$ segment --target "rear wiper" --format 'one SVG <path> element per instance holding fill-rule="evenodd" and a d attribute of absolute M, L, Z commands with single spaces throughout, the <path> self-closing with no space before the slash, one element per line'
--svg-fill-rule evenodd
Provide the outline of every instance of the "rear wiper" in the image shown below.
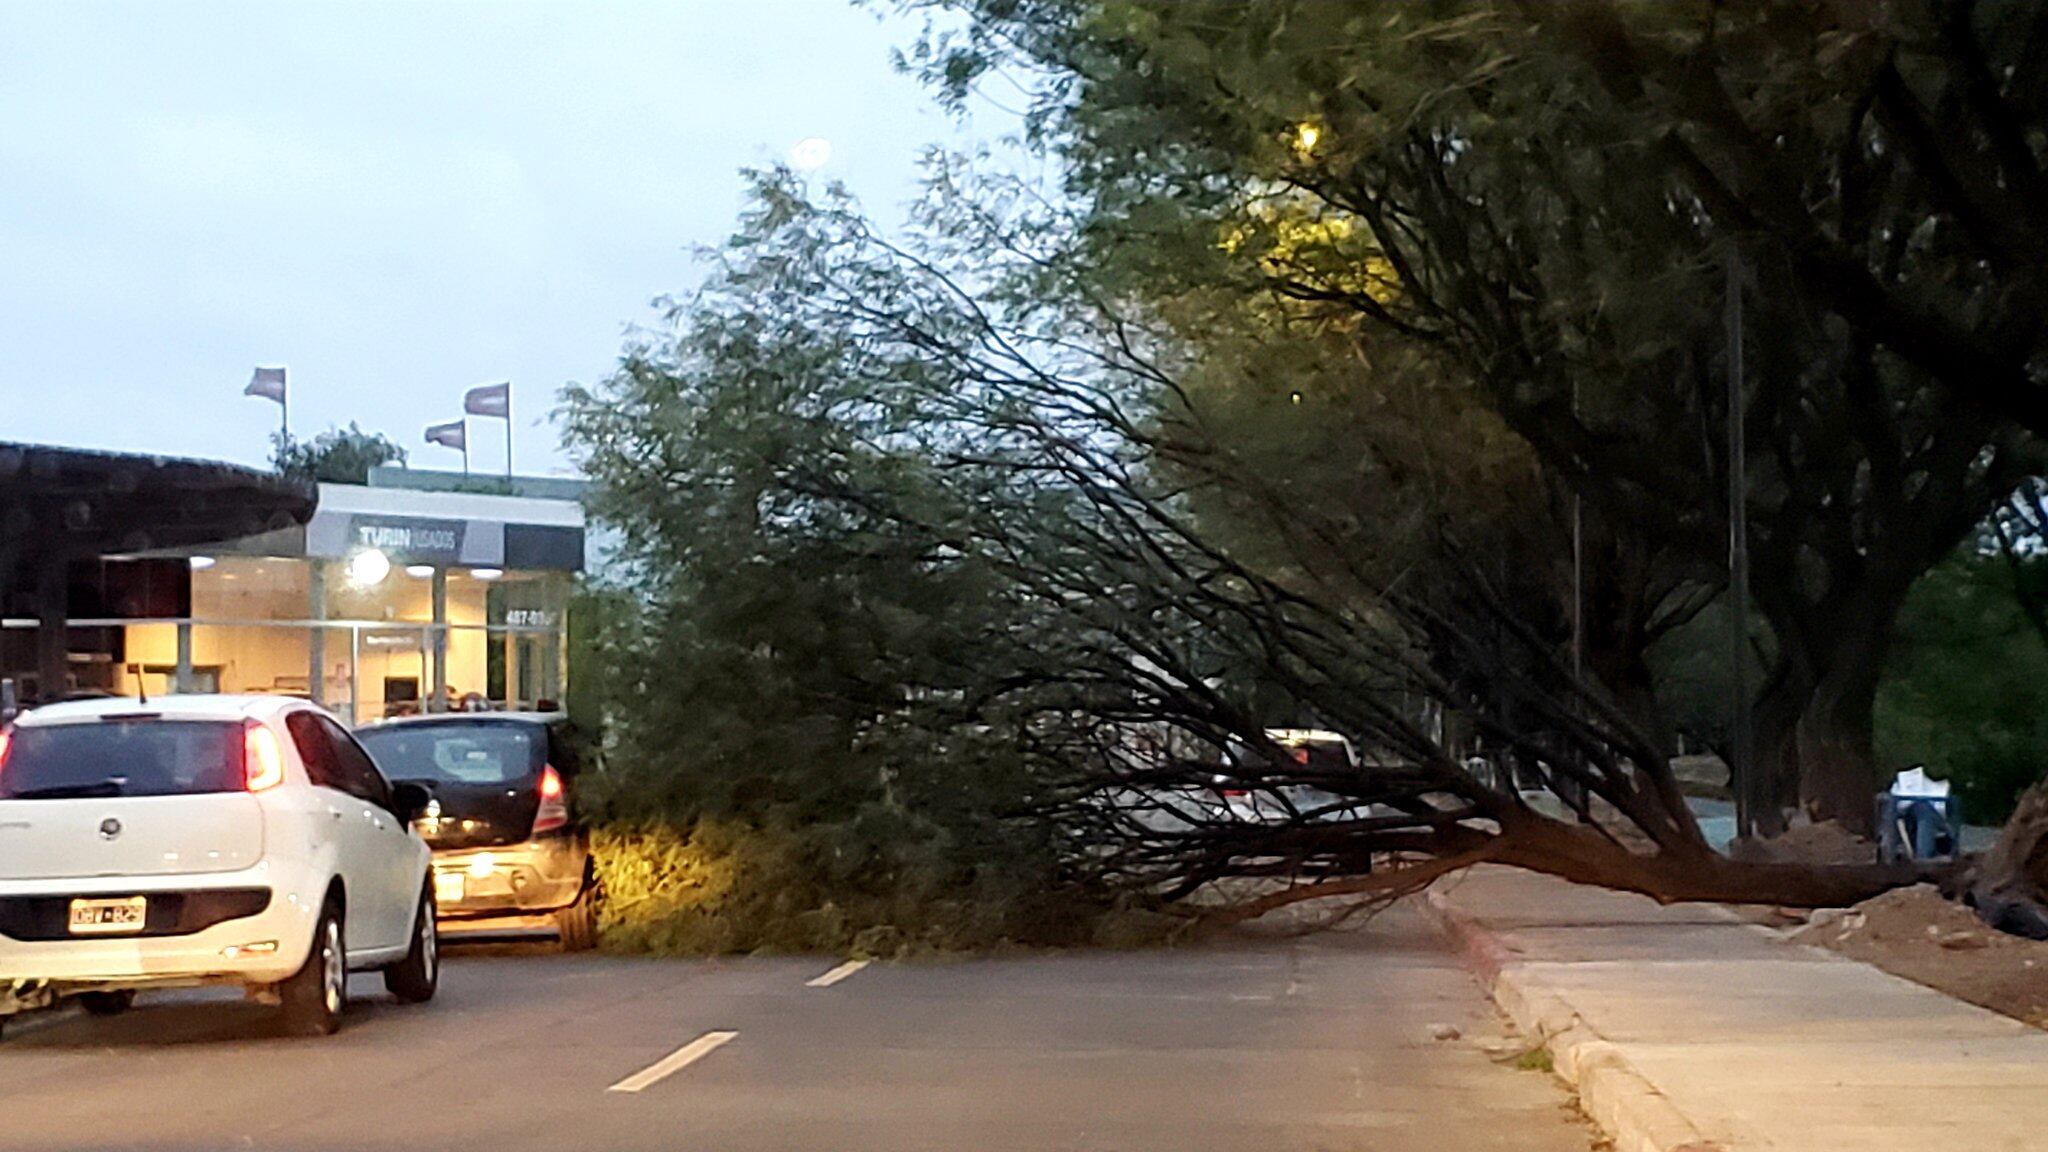
<path fill-rule="evenodd" d="M 122 785 L 111 781 L 103 781 L 85 784 L 57 785 L 36 788 L 30 788 L 8 793 L 5 798 L 22 799 L 92 798 L 117 797 L 123 795 Z"/>

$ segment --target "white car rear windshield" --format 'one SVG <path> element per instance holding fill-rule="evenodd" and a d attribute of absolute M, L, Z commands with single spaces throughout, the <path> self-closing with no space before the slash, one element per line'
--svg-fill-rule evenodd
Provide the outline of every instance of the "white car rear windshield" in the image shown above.
<path fill-rule="evenodd" d="M 447 723 L 394 725 L 357 732 L 358 738 L 389 780 L 431 781 L 460 784 L 494 784 L 524 782 L 539 773 L 546 754 L 540 744 L 543 734 L 531 725 L 480 722 L 473 724 Z"/>
<path fill-rule="evenodd" d="M 150 717 L 15 728 L 0 768 L 0 799 L 39 799 L 180 795 L 244 790 L 242 724 L 230 721 L 168 721 Z"/>

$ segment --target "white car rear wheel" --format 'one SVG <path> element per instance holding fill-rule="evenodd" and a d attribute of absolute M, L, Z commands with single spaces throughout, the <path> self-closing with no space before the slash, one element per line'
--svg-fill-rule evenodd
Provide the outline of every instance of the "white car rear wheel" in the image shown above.
<path fill-rule="evenodd" d="M 315 928 L 312 947 L 302 968 L 279 986 L 282 1000 L 282 1021 L 286 1032 L 297 1035 L 329 1035 L 338 1030 L 347 1001 L 347 978 L 343 913 L 332 902 L 323 909 Z"/>

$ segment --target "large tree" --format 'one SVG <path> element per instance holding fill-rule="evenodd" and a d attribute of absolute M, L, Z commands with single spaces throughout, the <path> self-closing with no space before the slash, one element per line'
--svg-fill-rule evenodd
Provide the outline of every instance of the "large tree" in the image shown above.
<path fill-rule="evenodd" d="M 911 60 L 957 100 L 998 69 L 1034 87 L 1033 138 L 1065 161 L 1066 193 L 1088 208 L 1091 248 L 1113 291 L 1150 302 L 1212 291 L 1260 292 L 1348 327 L 1362 355 L 1384 364 L 1392 345 L 1423 349 L 1437 369 L 1465 383 L 1538 457 L 1546 477 L 1587 500 L 1619 555 L 1655 557 L 1661 577 L 1620 581 L 1637 613 L 1594 611 L 1595 635 L 1619 648 L 1607 671 L 1620 689 L 1654 632 L 1636 621 L 1680 621 L 1724 567 L 1729 507 L 1730 296 L 1748 329 L 1741 411 L 1751 462 L 1744 478 L 1757 607 L 1768 621 L 1769 674 L 1754 709 L 1760 757 L 1776 798 L 1861 826 L 1873 791 L 1872 704 L 1894 619 L 1909 588 L 2038 466 L 2035 364 L 2046 332 L 2033 250 L 2041 209 L 2023 190 L 2039 184 L 2042 15 L 2034 5 L 1922 2 L 1825 5 L 1780 2 L 1519 4 L 1465 0 L 1394 6 L 1326 0 L 957 0 L 967 28 L 927 39 Z"/>

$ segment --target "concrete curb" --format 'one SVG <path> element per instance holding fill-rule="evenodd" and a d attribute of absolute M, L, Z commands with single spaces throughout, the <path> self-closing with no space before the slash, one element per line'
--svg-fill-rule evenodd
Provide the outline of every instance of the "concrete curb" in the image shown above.
<path fill-rule="evenodd" d="M 1578 1093 L 1582 1107 L 1614 1145 L 1615 1152 L 1729 1152 L 1726 1146 L 1706 1140 L 1680 1110 L 1629 1062 L 1621 1050 L 1586 1024 L 1567 1000 L 1542 986 L 1541 980 L 1519 969 L 1513 949 L 1438 889 L 1425 893 L 1425 911 L 1450 940 L 1463 962 L 1479 977 L 1499 1007 L 1525 1035 L 1540 1039 L 1550 1055 L 1555 1072 Z"/>

